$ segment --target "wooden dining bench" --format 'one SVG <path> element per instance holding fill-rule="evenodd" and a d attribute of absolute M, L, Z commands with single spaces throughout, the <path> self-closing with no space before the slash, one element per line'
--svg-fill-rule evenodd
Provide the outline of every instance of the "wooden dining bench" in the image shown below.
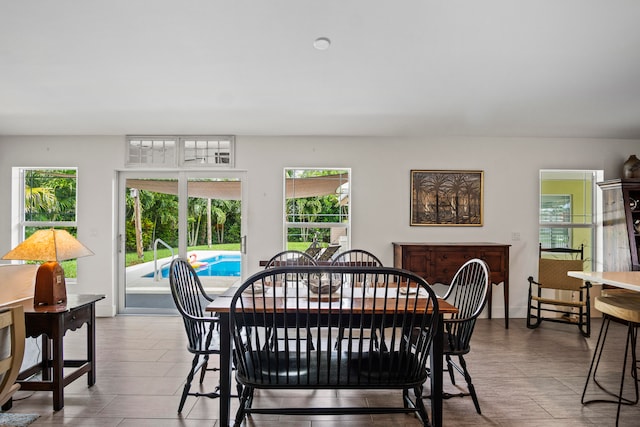
<path fill-rule="evenodd" d="M 238 288 L 232 299 L 229 313 L 235 356 L 236 376 L 242 400 L 234 422 L 239 426 L 246 415 L 255 413 L 304 414 L 346 414 L 415 413 L 425 425 L 430 425 L 423 400 L 423 385 L 428 378 L 428 360 L 439 320 L 439 303 L 431 287 L 421 278 L 405 270 L 380 267 L 307 266 L 301 267 L 290 266 L 266 270 L 253 275 Z M 398 391 L 398 406 L 323 407 L 255 407 L 253 397 L 255 389 L 385 389 Z M 337 341 L 338 330 L 343 338 Z M 375 335 L 376 339 L 362 338 Z"/>

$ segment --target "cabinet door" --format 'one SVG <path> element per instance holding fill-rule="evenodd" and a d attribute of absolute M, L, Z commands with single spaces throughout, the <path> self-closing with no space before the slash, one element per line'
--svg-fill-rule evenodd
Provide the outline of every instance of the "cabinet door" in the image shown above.
<path fill-rule="evenodd" d="M 402 248 L 403 253 L 402 256 L 402 263 L 401 268 L 408 270 L 419 276 L 428 280 L 429 267 L 430 263 L 430 252 L 427 248 L 420 246 L 406 246 Z"/>
<path fill-rule="evenodd" d="M 627 213 L 626 217 L 629 218 L 627 225 L 629 240 L 629 247 L 631 258 L 631 270 L 638 270 L 640 267 L 640 263 L 638 253 L 640 246 L 640 188 L 634 186 L 629 188 L 628 196 L 624 202 Z"/>
<path fill-rule="evenodd" d="M 620 185 L 614 186 L 603 186 L 603 241 L 604 253 L 603 268 L 607 271 L 628 271 L 632 269 L 632 259 L 630 251 L 630 243 L 628 226 L 627 222 L 625 202 Z"/>
<path fill-rule="evenodd" d="M 432 256 L 433 260 L 432 264 L 433 264 L 431 273 L 428 277 L 428 281 L 432 284 L 439 283 L 448 285 L 450 284 L 457 270 L 467 261 L 475 257 L 476 253 L 473 248 L 455 247 L 457 248 L 439 247 L 434 247 Z"/>

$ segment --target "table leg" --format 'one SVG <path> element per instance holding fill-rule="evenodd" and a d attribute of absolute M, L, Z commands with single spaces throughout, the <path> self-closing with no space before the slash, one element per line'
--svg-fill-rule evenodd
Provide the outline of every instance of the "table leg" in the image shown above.
<path fill-rule="evenodd" d="M 504 307 L 505 315 L 504 314 L 505 324 L 505 329 L 508 329 L 509 325 L 509 290 L 508 279 L 503 282 Z M 499 284 L 490 284 L 488 291 L 487 308 L 488 319 L 492 319 L 492 294 L 493 286 L 499 286 Z"/>
<path fill-rule="evenodd" d="M 219 418 L 219 426 L 229 426 L 230 412 L 231 388 L 231 337 L 230 330 L 229 313 L 219 313 L 220 319 L 220 377 Z"/>
<path fill-rule="evenodd" d="M 52 360 L 51 339 L 47 335 L 43 334 L 41 336 L 41 348 L 42 354 L 41 361 L 42 371 L 41 373 L 43 381 L 51 381 L 51 364 Z"/>
<path fill-rule="evenodd" d="M 52 343 L 53 351 L 52 387 L 53 397 L 53 408 L 56 412 L 64 407 L 64 354 L 63 347 L 64 333 L 63 316 L 57 316 L 53 331 Z"/>
<path fill-rule="evenodd" d="M 90 322 L 87 326 L 87 362 L 89 363 L 90 369 L 87 375 L 87 382 L 89 387 L 94 386 L 96 379 L 96 372 L 95 349 L 95 306 L 93 303 L 91 306 Z"/>
<path fill-rule="evenodd" d="M 439 315 L 437 328 L 437 332 L 433 338 L 433 342 L 431 350 L 430 361 L 431 376 L 430 374 L 431 384 L 431 424 L 435 427 L 441 427 L 443 422 L 443 339 L 444 333 L 443 320 L 443 316 Z"/>

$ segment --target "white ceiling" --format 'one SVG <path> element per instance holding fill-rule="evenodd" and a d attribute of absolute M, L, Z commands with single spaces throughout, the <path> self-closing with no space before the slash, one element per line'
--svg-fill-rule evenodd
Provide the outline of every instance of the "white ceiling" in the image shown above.
<path fill-rule="evenodd" d="M 445 135 L 490 136 L 627 138 L 640 139 L 640 0 L 146 0 L 0 0 L 0 135 L 234 134 L 239 135 Z M 313 40 L 324 35 L 333 41 L 326 52 L 313 49 Z"/>

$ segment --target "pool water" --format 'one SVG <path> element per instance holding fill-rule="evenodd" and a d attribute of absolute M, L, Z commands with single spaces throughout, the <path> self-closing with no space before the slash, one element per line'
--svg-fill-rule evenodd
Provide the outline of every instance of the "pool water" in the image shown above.
<path fill-rule="evenodd" d="M 240 255 L 230 254 L 223 254 L 212 257 L 196 261 L 193 266 L 198 276 L 240 276 L 240 271 L 241 259 Z M 167 278 L 169 274 L 169 265 L 161 270 L 162 276 L 163 278 Z M 152 277 L 154 276 L 153 272 L 143 276 L 146 277 Z"/>

